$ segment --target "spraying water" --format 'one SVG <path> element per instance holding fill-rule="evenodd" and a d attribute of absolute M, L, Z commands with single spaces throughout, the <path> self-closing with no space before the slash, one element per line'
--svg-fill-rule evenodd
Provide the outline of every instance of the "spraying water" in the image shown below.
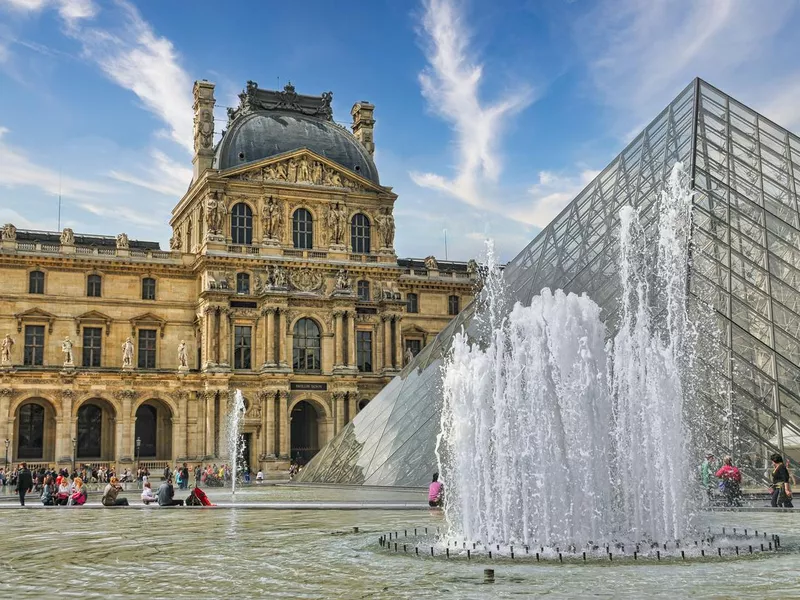
<path fill-rule="evenodd" d="M 561 545 L 606 541 L 680 539 L 690 532 L 689 492 L 693 473 L 688 449 L 691 442 L 684 409 L 690 392 L 682 375 L 694 349 L 694 334 L 686 311 L 691 192 L 680 162 L 673 170 L 661 202 L 657 244 L 649 243 L 635 210 L 627 206 L 620 212 L 620 280 L 622 291 L 618 334 L 610 341 L 599 307 L 589 297 L 544 289 L 525 306 L 518 302 L 509 312 L 504 305 L 507 296 L 491 248 L 482 309 L 487 343 L 471 345 L 464 333 L 455 336 L 443 378 L 444 400 L 437 454 L 446 492 L 445 512 L 450 536 L 493 543 Z"/>
<path fill-rule="evenodd" d="M 227 442 L 228 452 L 231 462 L 232 490 L 233 495 L 236 491 L 236 484 L 239 466 L 242 464 L 243 444 L 241 429 L 246 407 L 243 395 L 241 390 L 237 389 L 234 394 L 232 400 L 232 404 L 228 414 L 227 433 Z"/>

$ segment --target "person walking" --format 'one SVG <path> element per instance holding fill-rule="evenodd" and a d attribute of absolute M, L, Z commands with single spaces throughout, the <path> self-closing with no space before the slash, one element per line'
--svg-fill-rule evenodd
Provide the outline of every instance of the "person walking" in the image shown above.
<path fill-rule="evenodd" d="M 178 499 L 179 500 L 174 499 L 174 489 L 171 478 L 167 478 L 158 489 L 157 494 L 158 502 L 159 506 L 183 506 L 185 501 Z"/>
<path fill-rule="evenodd" d="M 116 477 L 112 477 L 108 484 L 106 486 L 101 501 L 102 505 L 107 507 L 114 506 L 129 506 L 128 498 L 118 498 L 118 494 L 123 489 Z"/>
<path fill-rule="evenodd" d="M 33 480 L 31 472 L 28 469 L 26 463 L 22 462 L 20 465 L 19 470 L 17 475 L 16 490 L 19 494 L 20 505 L 25 507 L 25 495 L 31 492 L 33 487 Z"/>
<path fill-rule="evenodd" d="M 433 474 L 432 481 L 429 487 L 429 507 L 439 507 L 442 505 L 444 485 L 438 481 L 438 472 Z"/>
<path fill-rule="evenodd" d="M 770 457 L 773 464 L 772 481 L 771 506 L 776 507 L 793 508 L 792 497 L 792 493 L 790 483 L 790 475 L 781 455 L 775 453 Z"/>
<path fill-rule="evenodd" d="M 739 506 L 741 503 L 741 493 L 740 488 L 741 478 L 741 474 L 738 468 L 732 465 L 732 459 L 729 455 L 723 458 L 723 464 L 715 474 L 715 477 L 721 480 L 720 485 L 727 506 Z"/>

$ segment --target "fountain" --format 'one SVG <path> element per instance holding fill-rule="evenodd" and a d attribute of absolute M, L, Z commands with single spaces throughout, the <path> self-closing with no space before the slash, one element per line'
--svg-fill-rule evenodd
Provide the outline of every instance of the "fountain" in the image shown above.
<path fill-rule="evenodd" d="M 481 343 L 470 344 L 465 334 L 456 335 L 443 374 L 444 401 L 436 453 L 446 492 L 445 513 L 448 527 L 444 540 L 471 540 L 490 544 L 533 545 L 552 548 L 581 547 L 600 543 L 633 544 L 682 539 L 699 531 L 691 509 L 695 487 L 690 416 L 692 393 L 686 367 L 692 363 L 696 336 L 687 312 L 687 271 L 692 194 L 680 162 L 673 169 L 661 202 L 657 245 L 648 239 L 632 206 L 620 210 L 619 260 L 622 287 L 616 336 L 609 341 L 599 306 L 588 297 L 544 289 L 525 306 L 518 303 L 508 312 L 500 273 L 490 250 L 482 315 L 488 335 Z"/>
<path fill-rule="evenodd" d="M 244 449 L 241 429 L 246 409 L 244 398 L 241 390 L 237 389 L 233 395 L 231 408 L 229 411 L 227 425 L 227 446 L 228 452 L 231 462 L 231 476 L 232 484 L 231 493 L 236 494 L 236 484 L 239 466 L 242 462 Z"/>

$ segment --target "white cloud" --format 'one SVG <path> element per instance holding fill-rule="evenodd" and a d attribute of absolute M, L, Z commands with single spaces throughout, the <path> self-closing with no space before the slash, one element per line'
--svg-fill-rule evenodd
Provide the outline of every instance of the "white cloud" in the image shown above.
<path fill-rule="evenodd" d="M 21 187 L 34 187 L 52 195 L 61 193 L 63 197 L 80 198 L 93 197 L 115 193 L 114 189 L 104 184 L 60 174 L 52 168 L 38 164 L 30 159 L 23 151 L 5 142 L 4 138 L 9 131 L 7 128 L 0 126 L 0 187 L 14 188 Z"/>
<path fill-rule="evenodd" d="M 144 214 L 130 209 L 124 206 L 106 202 L 101 203 L 87 202 L 82 202 L 78 205 L 83 209 L 97 216 L 102 217 L 107 220 L 113 220 L 119 222 L 123 222 L 148 228 L 163 228 L 163 219 L 161 215 L 156 215 L 151 212 Z"/>
<path fill-rule="evenodd" d="M 2 3 L 19 12 L 38 12 L 47 6 L 55 6 L 62 18 L 71 23 L 81 19 L 93 18 L 99 10 L 92 0 L 2 0 Z"/>
<path fill-rule="evenodd" d="M 548 224 L 598 175 L 599 171 L 587 169 L 583 169 L 575 175 L 567 175 L 543 170 L 539 174 L 539 181 L 530 187 L 528 191 L 533 202 L 531 206 L 517 207 L 511 210 L 511 216 L 520 221 L 543 228 Z"/>
<path fill-rule="evenodd" d="M 109 174 L 112 178 L 163 194 L 178 199 L 185 193 L 192 177 L 192 169 L 174 161 L 161 151 L 153 149 L 151 153 L 152 163 L 141 167 L 143 173 L 139 175 L 113 170 Z"/>
<path fill-rule="evenodd" d="M 425 35 L 426 54 L 429 65 L 419 76 L 422 92 L 431 110 L 452 125 L 458 155 L 455 175 L 452 179 L 440 174 L 412 172 L 410 176 L 417 185 L 444 191 L 473 206 L 482 206 L 486 185 L 495 183 L 503 170 L 498 148 L 503 129 L 510 117 L 531 103 L 534 97 L 529 89 L 522 87 L 515 91 L 506 93 L 489 105 L 482 103 L 480 94 L 483 66 L 472 59 L 469 48 L 470 38 L 462 15 L 451 0 L 426 0 L 422 24 Z"/>

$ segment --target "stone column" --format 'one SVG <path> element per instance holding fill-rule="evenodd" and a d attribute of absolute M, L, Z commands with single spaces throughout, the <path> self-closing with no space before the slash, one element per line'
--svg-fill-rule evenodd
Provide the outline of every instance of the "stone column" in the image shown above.
<path fill-rule="evenodd" d="M 334 361 L 333 363 L 334 367 L 342 365 L 342 344 L 343 336 L 342 315 L 341 311 L 333 311 L 334 323 Z"/>
<path fill-rule="evenodd" d="M 290 435 L 290 419 L 288 411 L 289 399 L 289 393 L 286 391 L 279 391 L 279 402 L 279 452 L 281 458 L 290 458 L 290 452 L 291 442 Z"/>
<path fill-rule="evenodd" d="M 335 419 L 335 426 L 334 435 L 338 434 L 343 428 L 345 424 L 345 403 L 346 401 L 344 392 L 334 392 L 332 395 Z"/>
<path fill-rule="evenodd" d="M 226 308 L 220 308 L 220 319 L 221 323 L 220 332 L 221 364 L 231 366 L 230 351 L 232 343 L 232 332 L 230 316 Z"/>
<path fill-rule="evenodd" d="M 133 444 L 133 426 L 136 426 L 132 421 L 132 404 L 134 399 L 139 395 L 134 392 L 125 390 L 122 396 L 122 416 L 118 415 L 117 419 L 122 421 L 122 432 L 121 447 L 118 451 L 118 455 L 126 462 L 132 460 L 135 454 Z"/>
<path fill-rule="evenodd" d="M 286 340 L 287 334 L 286 335 L 287 327 L 287 319 L 286 310 L 282 308 L 279 313 L 279 318 L 278 325 L 279 329 L 278 338 L 278 345 L 279 351 L 278 353 L 280 366 L 288 367 L 287 348 Z"/>
<path fill-rule="evenodd" d="M 348 312 L 348 355 L 348 361 L 347 363 L 349 367 L 356 367 L 356 347 L 355 312 Z"/>
<path fill-rule="evenodd" d="M 218 308 L 214 307 L 211 312 L 212 320 L 212 333 L 211 337 L 212 353 L 212 361 L 215 365 L 220 363 L 220 314 Z"/>
<path fill-rule="evenodd" d="M 266 365 L 273 365 L 276 363 L 275 356 L 275 308 L 266 308 L 265 313 L 267 321 L 267 325 L 265 329 Z"/>
<path fill-rule="evenodd" d="M 55 458 L 57 462 L 61 463 L 71 461 L 72 449 L 72 408 L 75 394 L 73 390 L 69 389 L 64 389 L 61 394 L 61 416 L 56 422 L 56 447 Z M 1 408 L 0 414 L 6 415 Z"/>
<path fill-rule="evenodd" d="M 273 456 L 276 454 L 275 441 L 275 425 L 276 421 L 275 406 L 275 392 L 268 392 L 266 396 L 264 409 L 264 422 L 265 432 L 264 439 L 265 441 L 264 454 L 268 456 Z"/>
<path fill-rule="evenodd" d="M 384 326 L 383 344 L 384 360 L 384 368 L 388 369 L 393 366 L 392 359 L 392 354 L 391 350 L 392 346 L 391 339 L 391 315 L 387 314 L 382 315 Z"/>
<path fill-rule="evenodd" d="M 402 335 L 401 328 L 402 315 L 396 315 L 394 321 L 395 344 L 394 351 L 394 364 L 395 368 L 402 369 L 403 365 Z"/>
<path fill-rule="evenodd" d="M 188 455 L 188 392 L 181 391 L 178 401 L 178 425 L 177 429 L 178 435 L 176 440 L 175 435 L 176 428 L 173 426 L 173 442 L 172 447 L 174 458 L 186 459 Z"/>
<path fill-rule="evenodd" d="M 215 444 L 215 392 L 207 392 L 202 393 L 205 399 L 206 411 L 206 426 L 205 431 L 206 435 L 205 452 L 206 456 L 214 456 Z"/>
<path fill-rule="evenodd" d="M 349 408 L 348 415 L 348 422 L 352 421 L 355 417 L 357 413 L 357 408 L 358 396 L 357 392 L 350 392 L 348 395 Z"/>

